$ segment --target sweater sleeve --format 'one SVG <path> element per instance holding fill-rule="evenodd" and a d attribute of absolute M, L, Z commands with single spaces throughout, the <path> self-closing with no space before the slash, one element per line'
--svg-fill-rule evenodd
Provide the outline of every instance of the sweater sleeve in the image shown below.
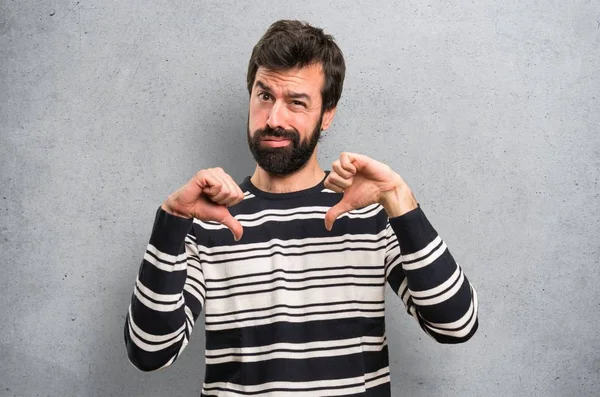
<path fill-rule="evenodd" d="M 159 207 L 149 241 L 135 282 L 133 294 L 126 318 L 124 329 L 125 344 L 130 362 L 140 370 L 150 371 L 165 367 L 173 363 L 186 347 L 195 322 L 200 314 L 205 298 L 205 283 L 192 225 L 194 220 L 182 218 L 169 214 Z"/>
<path fill-rule="evenodd" d="M 465 276 L 460 266 L 456 263 L 444 241 L 440 238 L 419 207 L 401 216 L 390 218 L 387 225 L 386 270 L 387 281 L 403 302 L 408 313 L 416 319 L 424 331 L 440 343 L 459 343 L 467 341 L 478 329 L 478 307 L 476 291 Z"/>

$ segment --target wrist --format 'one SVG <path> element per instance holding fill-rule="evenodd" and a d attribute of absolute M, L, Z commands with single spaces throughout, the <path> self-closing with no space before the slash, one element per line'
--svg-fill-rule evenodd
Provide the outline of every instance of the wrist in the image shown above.
<path fill-rule="evenodd" d="M 183 218 L 189 219 L 191 217 L 179 212 L 173 209 L 168 203 L 168 198 L 161 206 L 161 207 L 163 210 L 171 215 Z"/>
<path fill-rule="evenodd" d="M 411 189 L 404 183 L 402 183 L 392 190 L 384 193 L 380 203 L 383 207 L 390 218 L 401 216 L 417 208 L 418 204 Z"/>

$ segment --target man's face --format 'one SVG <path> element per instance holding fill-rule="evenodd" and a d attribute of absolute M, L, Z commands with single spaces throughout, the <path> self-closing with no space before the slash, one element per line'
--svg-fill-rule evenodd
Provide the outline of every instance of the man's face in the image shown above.
<path fill-rule="evenodd" d="M 260 167 L 271 174 L 282 175 L 290 174 L 302 168 L 313 155 L 320 136 L 321 129 L 327 129 L 333 116 L 334 109 L 322 113 L 322 102 L 321 91 L 324 81 L 324 76 L 320 65 L 312 65 L 299 69 L 292 69 L 284 71 L 275 71 L 259 68 L 256 75 L 249 104 L 248 135 L 248 143 L 253 156 Z"/>

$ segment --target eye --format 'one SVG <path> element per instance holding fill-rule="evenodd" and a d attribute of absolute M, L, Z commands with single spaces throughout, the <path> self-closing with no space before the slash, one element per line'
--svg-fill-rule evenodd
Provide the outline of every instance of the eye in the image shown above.
<path fill-rule="evenodd" d="M 291 103 L 295 106 L 300 106 L 305 108 L 306 106 L 306 104 L 304 102 L 295 100 Z"/>
<path fill-rule="evenodd" d="M 268 101 L 272 99 L 271 95 L 268 93 L 262 92 L 258 94 L 259 99 L 264 101 Z"/>

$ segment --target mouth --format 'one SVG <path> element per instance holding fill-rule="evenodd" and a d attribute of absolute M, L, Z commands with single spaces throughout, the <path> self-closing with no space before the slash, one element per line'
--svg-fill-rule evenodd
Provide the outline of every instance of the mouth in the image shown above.
<path fill-rule="evenodd" d="M 267 137 L 269 138 L 265 138 L 261 139 L 261 142 L 265 145 L 271 147 L 281 147 L 289 145 L 292 141 L 289 139 L 283 138 Z"/>

